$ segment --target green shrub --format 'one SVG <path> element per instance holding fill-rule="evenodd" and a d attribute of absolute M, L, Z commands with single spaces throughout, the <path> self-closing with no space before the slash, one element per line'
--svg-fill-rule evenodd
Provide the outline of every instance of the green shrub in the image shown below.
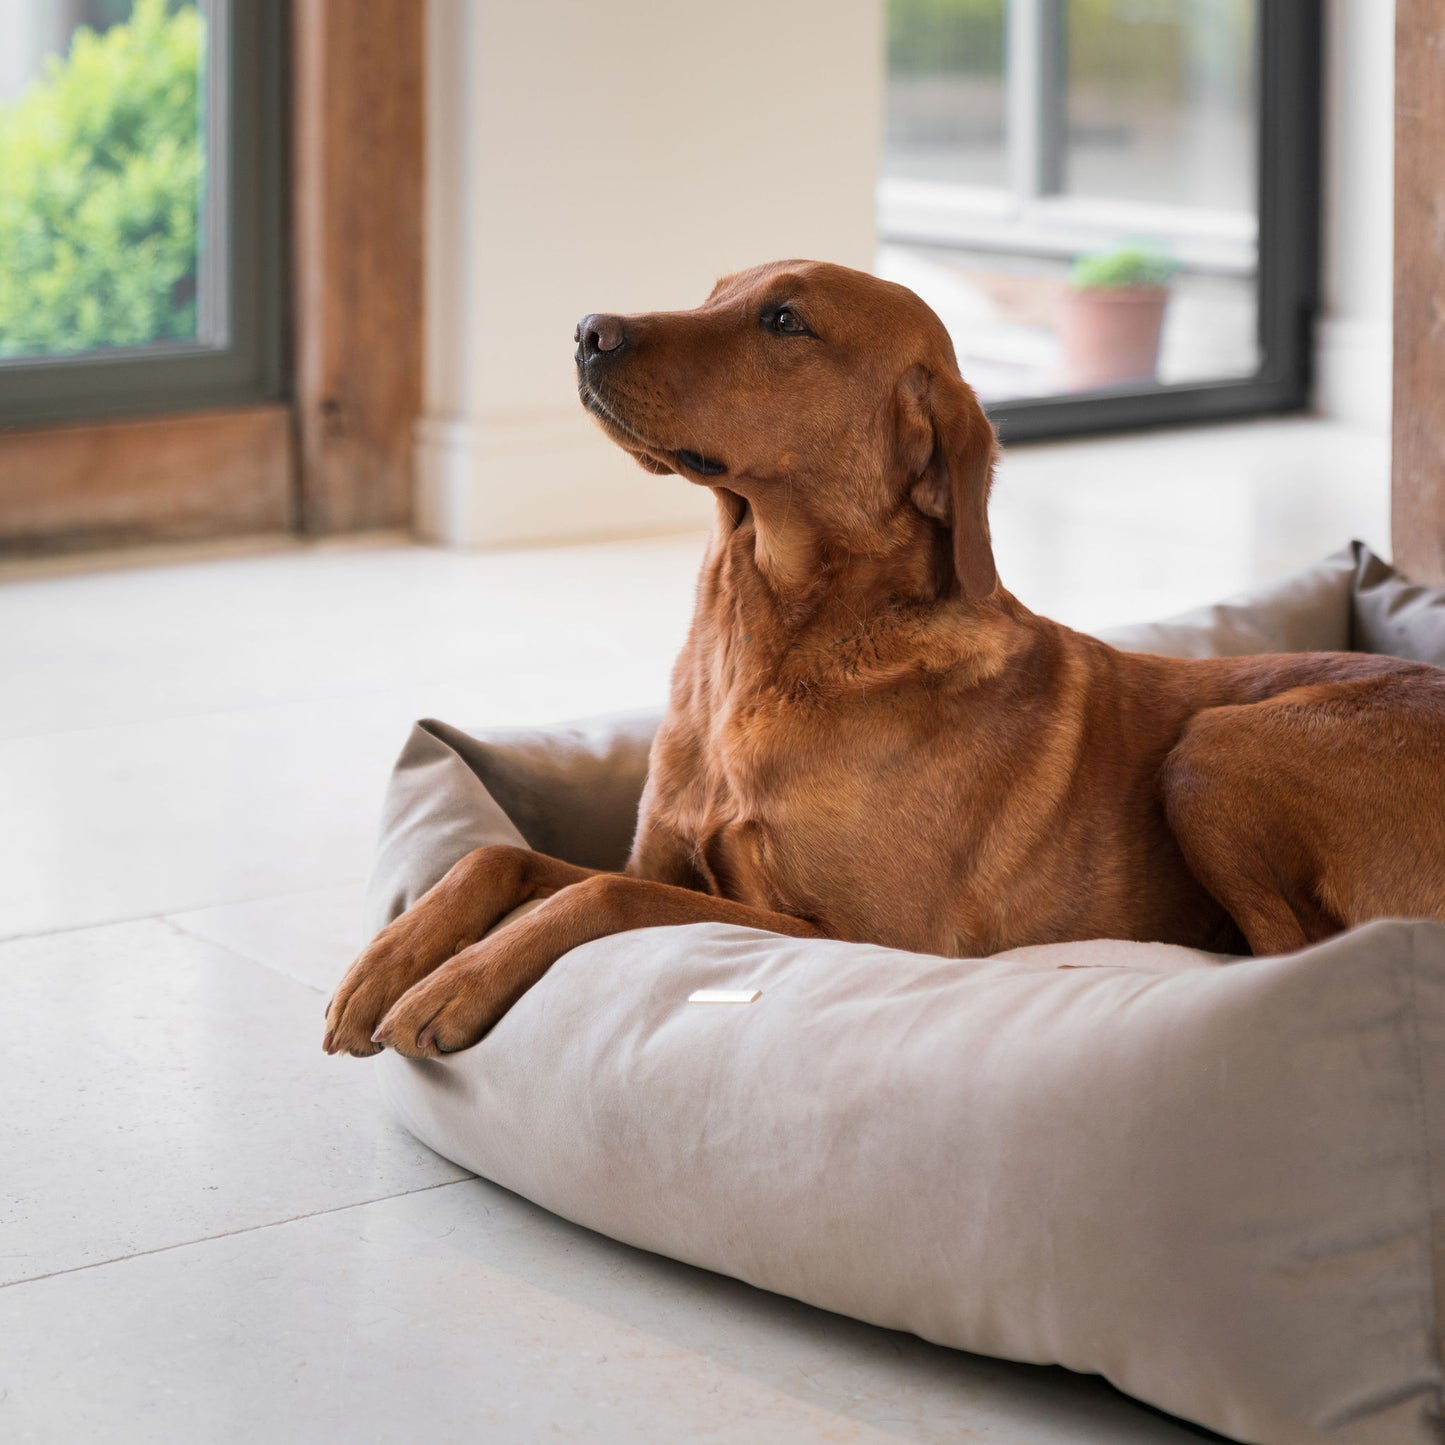
<path fill-rule="evenodd" d="M 165 0 L 137 0 L 130 19 L 100 34 L 82 27 L 74 36 L 68 58 L 48 57 L 43 75 L 0 118 L 0 355 L 63 353 L 195 336 L 198 220 L 203 184 L 199 75 L 204 41 L 203 22 L 193 5 L 170 11 Z"/>
<path fill-rule="evenodd" d="M 887 0 L 887 37 L 889 69 L 895 73 L 957 73 L 973 75 L 998 75 L 1002 68 L 1005 22 L 1002 0 Z"/>
<path fill-rule="evenodd" d="M 1182 105 L 1197 104 L 1200 92 L 1234 94 L 1238 104 L 1245 105 L 1252 68 L 1256 0 L 1208 0 L 1207 4 L 1181 5 L 1175 0 L 1068 0 L 1065 7 L 1067 42 L 1067 77 L 1070 88 L 1089 90 L 1118 99 Z"/>
<path fill-rule="evenodd" d="M 1073 87 L 1177 103 L 1187 96 L 1190 82 L 1232 90 L 1250 75 L 1256 0 L 1208 0 L 1207 6 L 1183 7 L 1175 0 L 1067 0 L 1063 10 L 1068 84 Z M 1002 74 L 1006 37 L 1006 0 L 886 0 L 888 63 L 892 74 L 946 73 L 977 76 Z"/>
<path fill-rule="evenodd" d="M 1178 268 L 1177 262 L 1159 250 L 1143 246 L 1125 246 L 1109 252 L 1077 258 L 1071 269 L 1069 279 L 1073 289 L 1119 289 L 1133 287 L 1153 287 L 1165 285 Z"/>

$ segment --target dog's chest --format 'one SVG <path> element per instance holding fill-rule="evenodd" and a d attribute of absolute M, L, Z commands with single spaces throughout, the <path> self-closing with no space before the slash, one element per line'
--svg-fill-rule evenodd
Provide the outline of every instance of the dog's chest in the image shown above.
<path fill-rule="evenodd" d="M 1102 906 L 1117 892 L 1110 858 L 1155 842 L 1151 829 L 1119 809 L 1079 793 L 1087 749 L 1069 708 L 1031 704 L 1026 717 L 1017 701 L 992 698 L 969 671 L 905 670 L 876 649 L 846 668 L 725 667 L 709 656 L 688 658 L 654 761 L 644 822 L 674 840 L 689 882 L 742 902 L 811 918 L 833 937 L 868 939 L 927 952 L 970 955 L 1068 934 L 1078 915 Z M 1130 839 L 1114 836 L 1126 821 Z"/>
<path fill-rule="evenodd" d="M 701 886 L 743 902 L 815 918 L 836 936 L 881 936 L 923 947 L 932 940 L 903 933 L 902 901 L 917 892 L 917 880 L 955 847 L 958 818 L 938 808 L 937 778 L 944 759 L 930 755 L 946 746 L 952 756 L 947 767 L 956 781 L 967 771 L 966 749 L 919 724 L 928 712 L 916 696 L 864 694 L 820 698 L 814 688 L 787 686 L 716 688 L 691 698 L 694 706 L 672 715 L 654 757 L 645 827 L 655 826 L 677 840 Z"/>

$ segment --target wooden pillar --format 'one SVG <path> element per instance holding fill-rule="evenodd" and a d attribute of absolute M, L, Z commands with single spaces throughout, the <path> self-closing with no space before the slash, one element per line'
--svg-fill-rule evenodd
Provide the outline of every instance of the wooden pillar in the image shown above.
<path fill-rule="evenodd" d="M 293 0 L 293 80 L 294 370 L 299 472 L 298 514 L 301 530 L 315 534 L 407 525 L 411 519 L 413 427 L 422 403 L 423 145 L 424 4 L 417 0 Z"/>
<path fill-rule="evenodd" d="M 1445 584 L 1445 6 L 1438 0 L 1396 0 L 1396 128 L 1394 232 L 1394 328 L 1392 530 L 1394 560 L 1412 579 Z"/>

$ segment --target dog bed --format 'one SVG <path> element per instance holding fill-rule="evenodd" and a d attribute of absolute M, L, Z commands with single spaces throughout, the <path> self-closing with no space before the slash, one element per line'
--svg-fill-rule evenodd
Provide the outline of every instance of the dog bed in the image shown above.
<path fill-rule="evenodd" d="M 1099 941 L 1018 949 L 985 961 L 944 959 L 717 925 L 643 930 L 600 940 L 565 955 L 479 1046 L 435 1062 L 378 1055 L 382 1091 L 408 1128 L 438 1152 L 568 1218 L 619 1239 L 824 1307 L 962 1349 L 1100 1374 L 1137 1398 L 1246 1442 L 1417 1445 L 1445 1440 L 1445 925 L 1381 920 L 1289 957 L 1236 961 L 1171 946 Z M 369 904 L 373 929 L 396 915 L 474 846 L 517 841 L 588 866 L 619 867 L 628 849 L 655 716 L 517 735 L 477 735 L 432 721 L 417 724 L 392 777 Z M 1377 650 L 1445 665 L 1445 594 L 1410 585 L 1358 543 L 1317 567 L 1263 593 L 1109 639 L 1130 649 L 1193 655 L 1320 649 Z M 702 989 L 752 1002 L 689 1002 Z"/>

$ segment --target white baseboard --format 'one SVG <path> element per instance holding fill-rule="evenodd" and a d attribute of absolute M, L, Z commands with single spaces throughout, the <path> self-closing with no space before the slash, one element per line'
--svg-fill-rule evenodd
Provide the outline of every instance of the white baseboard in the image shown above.
<path fill-rule="evenodd" d="M 416 529 L 423 538 L 450 546 L 480 548 L 625 536 L 707 526 L 713 513 L 707 490 L 677 477 L 649 475 L 600 434 L 580 410 L 576 412 L 467 420 L 424 418 L 415 427 L 415 454 L 417 485 Z"/>
<path fill-rule="evenodd" d="M 414 530 L 423 540 L 458 545 L 471 525 L 472 501 L 471 462 L 473 447 L 472 428 L 468 423 L 424 417 L 417 422 L 414 431 L 414 471 L 415 477 Z"/>
<path fill-rule="evenodd" d="M 1325 318 L 1316 329 L 1314 408 L 1319 414 L 1385 434 L 1390 431 L 1392 396 L 1392 336 L 1389 324 Z"/>

